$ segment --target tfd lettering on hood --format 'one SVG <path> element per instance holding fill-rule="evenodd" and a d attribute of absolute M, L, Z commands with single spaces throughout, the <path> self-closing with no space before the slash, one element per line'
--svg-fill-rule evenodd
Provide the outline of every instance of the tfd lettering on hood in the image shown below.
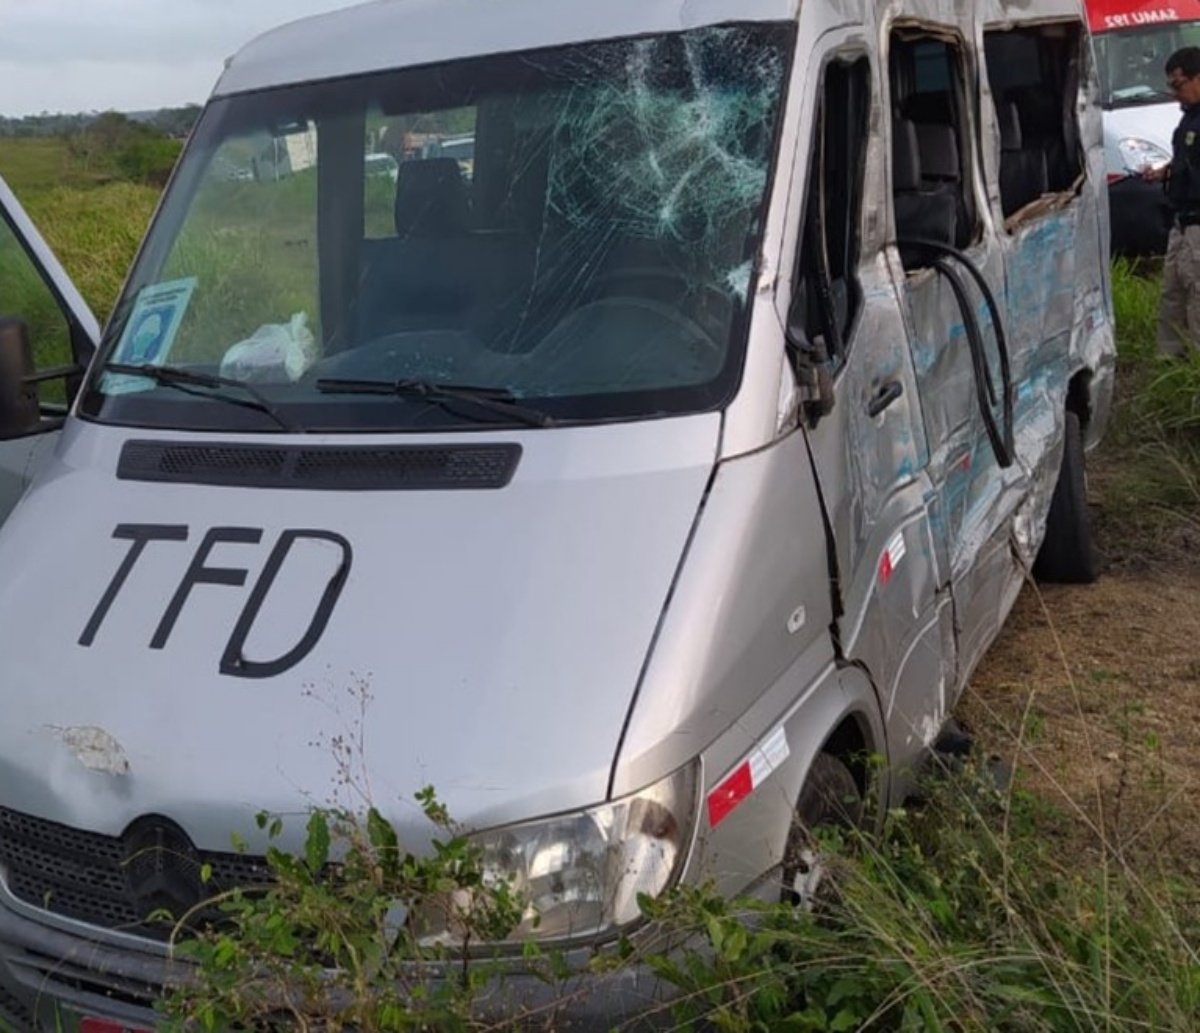
<path fill-rule="evenodd" d="M 264 678 L 278 675 L 299 663 L 318 643 L 348 576 L 352 561 L 352 548 L 347 540 L 334 532 L 308 529 L 291 529 L 281 532 L 239 616 L 219 662 L 221 674 L 246 678 Z M 289 651 L 272 661 L 248 661 L 242 651 L 263 605 L 293 546 L 300 540 L 329 542 L 341 550 L 341 561 L 328 582 L 301 638 Z M 249 572 L 243 568 L 211 566 L 207 563 L 212 549 L 220 543 L 260 544 L 264 530 L 245 527 L 219 527 L 208 529 L 196 550 L 150 641 L 150 649 L 164 648 L 193 588 L 202 584 L 243 587 Z M 78 641 L 81 646 L 90 647 L 134 567 L 151 543 L 187 542 L 190 534 L 187 525 L 119 524 L 112 537 L 132 543 L 100 599 Z"/>

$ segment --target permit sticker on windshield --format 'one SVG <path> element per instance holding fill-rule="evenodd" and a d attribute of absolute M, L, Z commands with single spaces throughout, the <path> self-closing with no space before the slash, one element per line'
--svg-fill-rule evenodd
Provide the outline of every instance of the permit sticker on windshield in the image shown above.
<path fill-rule="evenodd" d="M 126 323 L 122 336 L 112 356 L 112 361 L 132 365 L 160 365 L 164 363 L 170 351 L 197 282 L 195 276 L 148 286 L 141 290 L 132 312 Z"/>

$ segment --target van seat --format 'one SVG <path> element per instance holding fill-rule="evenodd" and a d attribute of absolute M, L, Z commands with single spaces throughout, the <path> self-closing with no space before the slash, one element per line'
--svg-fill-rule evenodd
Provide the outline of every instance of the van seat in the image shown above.
<path fill-rule="evenodd" d="M 1019 110 L 1014 103 L 999 103 L 996 108 L 1001 141 L 1000 186 L 1002 209 L 1007 217 L 1047 191 L 1046 155 L 1041 146 L 1026 147 Z"/>
<path fill-rule="evenodd" d="M 510 324 L 509 308 L 520 303 L 532 277 L 534 246 L 522 233 L 472 231 L 468 191 L 456 160 L 447 158 L 401 162 L 394 206 L 396 237 L 364 240 L 355 329 L 356 343 L 365 343 L 390 334 L 411 331 L 468 331 L 490 344 L 493 332 Z"/>
<path fill-rule="evenodd" d="M 394 209 L 395 228 L 398 237 L 443 237 L 467 233 L 469 226 L 469 207 L 466 186 L 457 162 L 448 158 L 401 162 L 399 171 Z"/>
<path fill-rule="evenodd" d="M 928 186 L 938 187 L 953 183 L 955 190 L 961 179 L 961 171 L 958 148 L 954 130 L 950 125 L 931 123 L 915 123 L 922 178 Z"/>
<path fill-rule="evenodd" d="M 931 184 L 924 175 L 916 125 L 907 119 L 898 118 L 893 121 L 893 187 L 897 237 L 901 240 L 919 238 L 949 244 L 955 243 L 957 225 L 957 204 L 954 190 Z M 911 264 L 905 256 L 905 266 Z"/>
<path fill-rule="evenodd" d="M 1068 158 L 1063 138 L 1063 117 L 1060 105 L 1054 97 L 1037 87 L 1023 87 L 1008 91 L 1003 99 L 1017 108 L 1025 150 L 1040 150 L 1047 180 L 1039 192 L 1069 190 L 1073 178 L 1072 165 Z"/>
<path fill-rule="evenodd" d="M 962 248 L 968 243 L 970 219 L 962 186 L 962 171 L 956 130 L 951 124 L 916 122 L 915 126 L 921 165 L 922 179 L 926 188 L 946 195 L 955 209 L 955 237 L 948 242 Z"/>

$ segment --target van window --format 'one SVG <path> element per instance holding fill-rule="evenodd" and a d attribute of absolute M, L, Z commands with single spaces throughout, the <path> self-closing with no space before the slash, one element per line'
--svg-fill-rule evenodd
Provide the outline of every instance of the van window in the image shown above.
<path fill-rule="evenodd" d="M 958 43 L 905 26 L 892 32 L 889 74 L 892 97 L 893 190 L 897 237 L 907 266 L 919 259 L 919 253 L 903 248 L 905 239 L 926 239 L 962 248 L 977 238 L 980 227 L 972 188 L 972 135 L 969 129 L 962 49 Z"/>
<path fill-rule="evenodd" d="M 171 243 L 157 279 L 160 284 L 178 284 L 186 295 L 141 305 L 130 325 L 122 361 L 218 366 L 226 348 L 251 338 L 263 324 L 264 311 L 285 313 L 284 322 L 294 313 L 304 313 L 308 333 L 316 332 L 318 290 L 316 205 L 318 144 L 315 122 L 293 119 L 270 130 L 254 129 L 230 133 L 217 145 L 196 184 L 189 217 Z M 200 282 L 219 284 L 219 289 L 195 290 Z"/>
<path fill-rule="evenodd" d="M 1000 136 L 1000 189 L 1003 214 L 1008 217 L 1044 194 L 1070 190 L 1083 171 L 1078 112 L 1082 57 L 1082 26 L 1077 23 L 985 32 L 987 73 Z"/>
<path fill-rule="evenodd" d="M 826 66 L 814 128 L 797 283 L 793 293 L 793 325 L 802 325 L 809 341 L 823 340 L 834 367 L 841 364 L 850 342 L 850 332 L 863 300 L 858 275 L 864 170 L 871 101 L 870 65 L 866 58 L 835 60 Z"/>
<path fill-rule="evenodd" d="M 202 117 L 107 330 L 102 355 L 128 365 L 142 316 L 155 309 L 162 331 L 142 358 L 245 381 L 291 426 L 312 430 L 439 429 L 503 418 L 496 408 L 430 397 L 429 385 L 477 388 L 564 422 L 660 416 L 721 408 L 739 384 L 765 200 L 776 154 L 778 116 L 797 31 L 793 23 L 753 23 L 462 60 L 219 98 Z M 234 386 L 207 393 L 127 372 L 93 377 L 80 405 L 85 416 L 146 426 L 266 430 L 274 424 Z M 214 171 L 218 157 L 237 153 L 236 172 Z"/>

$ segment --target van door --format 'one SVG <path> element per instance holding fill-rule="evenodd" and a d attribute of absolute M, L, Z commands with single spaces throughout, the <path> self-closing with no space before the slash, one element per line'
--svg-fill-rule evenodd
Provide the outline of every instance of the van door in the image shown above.
<path fill-rule="evenodd" d="M 953 673 L 954 653 L 949 593 L 938 593 L 939 574 L 926 505 L 928 458 L 914 372 L 897 295 L 885 255 L 886 221 L 878 199 L 886 196 L 886 149 L 878 128 L 882 121 L 880 77 L 866 41 L 851 32 L 824 36 L 807 79 L 817 89 L 811 133 L 801 133 L 797 174 L 806 176 L 803 189 L 795 189 L 792 222 L 798 233 L 787 320 L 789 345 L 800 384 L 809 384 L 805 406 L 808 440 L 824 504 L 837 615 L 834 630 L 842 656 L 868 668 L 879 695 L 893 760 L 901 763 L 931 741 L 942 721 L 947 676 Z"/>
<path fill-rule="evenodd" d="M 1027 490 L 1027 476 L 1013 458 L 1011 382 L 1002 314 L 995 301 L 1005 297 L 1003 253 L 987 218 L 986 197 L 981 196 L 972 67 L 967 48 L 956 29 L 901 23 L 891 29 L 889 54 L 890 128 L 892 143 L 892 194 L 900 280 L 929 453 L 934 535 L 939 555 L 940 589 L 952 588 L 959 659 L 954 685 L 961 685 L 980 651 L 976 647 L 995 631 L 1003 608 L 1000 589 L 1011 590 L 1015 568 L 1008 540 L 1013 512 Z"/>
<path fill-rule="evenodd" d="M 28 329 L 34 371 L 25 378 L 36 390 L 41 419 L 36 426 L 27 428 L 20 436 L 0 441 L 0 523 L 5 520 L 43 460 L 49 455 L 61 429 L 70 400 L 97 345 L 100 330 L 96 320 L 3 179 L 0 179 L 0 319 L 22 321 Z"/>

